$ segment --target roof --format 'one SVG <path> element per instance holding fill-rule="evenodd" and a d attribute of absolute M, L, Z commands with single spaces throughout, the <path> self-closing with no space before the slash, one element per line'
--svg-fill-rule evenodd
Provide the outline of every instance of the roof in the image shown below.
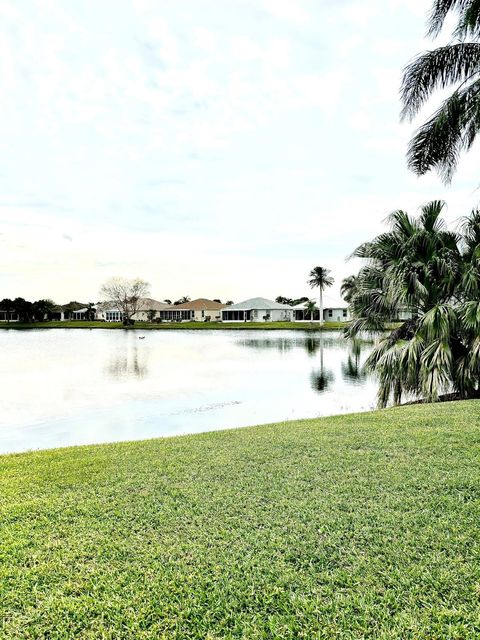
<path fill-rule="evenodd" d="M 323 297 L 323 306 L 325 310 L 329 308 L 334 309 L 344 309 L 348 308 L 348 304 L 344 301 L 336 299 L 324 294 Z M 299 309 L 304 310 L 307 303 L 305 301 L 294 306 L 293 309 Z M 317 297 L 311 299 L 311 303 L 313 301 L 318 308 L 319 302 L 319 298 Z"/>
<path fill-rule="evenodd" d="M 162 310 L 171 306 L 166 303 L 155 300 L 151 298 L 142 298 L 139 302 L 138 307 L 138 311 L 146 311 L 153 310 L 157 311 Z"/>
<path fill-rule="evenodd" d="M 182 310 L 180 309 L 191 310 L 218 310 L 222 309 L 227 306 L 223 303 L 219 303 L 205 298 L 200 298 L 188 302 L 176 305 L 168 305 L 167 308 L 169 309 Z"/>
<path fill-rule="evenodd" d="M 279 303 L 265 298 L 259 297 L 255 297 L 233 305 L 228 306 L 226 310 L 263 310 L 290 310 L 293 308 L 288 305 Z"/>

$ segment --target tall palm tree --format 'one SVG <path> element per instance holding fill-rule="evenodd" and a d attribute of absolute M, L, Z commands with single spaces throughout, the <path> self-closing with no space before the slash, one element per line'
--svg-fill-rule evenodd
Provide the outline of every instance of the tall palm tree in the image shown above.
<path fill-rule="evenodd" d="M 377 343 L 366 363 L 368 369 L 376 373 L 379 380 L 379 405 L 384 406 L 391 400 L 398 404 L 405 394 L 436 401 L 442 393 L 454 393 L 456 397 L 474 397 L 480 393 L 480 213 L 476 210 L 466 219 L 458 233 L 449 230 L 441 216 L 444 206 L 444 202 L 434 201 L 422 207 L 419 217 L 415 219 L 403 211 L 395 211 L 389 218 L 390 230 L 357 248 L 353 255 L 366 261 L 357 276 L 358 286 L 350 304 L 354 319 L 346 333 L 353 337 L 364 331 L 381 335 L 390 319 L 398 316 L 398 310 L 408 308 L 412 316 Z"/>
<path fill-rule="evenodd" d="M 319 318 L 320 324 L 323 324 L 323 293 L 324 289 L 333 285 L 334 279 L 329 275 L 331 271 L 321 266 L 317 266 L 310 271 L 308 283 L 311 288 L 319 288 Z"/>
<path fill-rule="evenodd" d="M 423 175 L 434 167 L 445 181 L 449 182 L 456 168 L 461 152 L 470 149 L 480 129 L 479 111 L 480 107 L 480 2 L 476 0 L 434 0 L 429 20 L 429 34 L 435 37 L 440 33 L 449 14 L 456 13 L 458 17 L 453 41 L 447 45 L 419 55 L 405 68 L 401 90 L 403 103 L 402 118 L 413 119 L 436 90 L 452 87 L 453 91 L 433 114 L 416 132 L 409 145 L 407 157 L 409 166 L 416 174 Z"/>
<path fill-rule="evenodd" d="M 350 303 L 355 292 L 357 284 L 357 278 L 354 274 L 343 279 L 341 285 L 340 289 L 340 293 L 346 302 Z"/>

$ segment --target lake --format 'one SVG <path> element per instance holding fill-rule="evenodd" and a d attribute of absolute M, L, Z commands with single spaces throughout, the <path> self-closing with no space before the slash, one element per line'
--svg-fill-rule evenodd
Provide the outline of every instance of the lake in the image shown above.
<path fill-rule="evenodd" d="M 360 353 L 345 341 L 340 332 L 311 333 L 299 331 L 190 330 L 128 330 L 51 329 L 23 331 L 0 330 L 1 367 L 0 453 L 65 446 L 160 437 L 371 409 L 375 407 L 376 383 L 362 374 L 361 367 L 370 348 L 364 344 Z"/>

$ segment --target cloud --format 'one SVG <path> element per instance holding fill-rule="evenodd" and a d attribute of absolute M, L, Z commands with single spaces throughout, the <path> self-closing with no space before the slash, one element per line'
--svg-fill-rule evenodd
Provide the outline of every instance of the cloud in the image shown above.
<path fill-rule="evenodd" d="M 310 16 L 302 0 L 262 0 L 262 4 L 265 10 L 275 18 L 299 25 L 304 25 L 308 20 Z"/>

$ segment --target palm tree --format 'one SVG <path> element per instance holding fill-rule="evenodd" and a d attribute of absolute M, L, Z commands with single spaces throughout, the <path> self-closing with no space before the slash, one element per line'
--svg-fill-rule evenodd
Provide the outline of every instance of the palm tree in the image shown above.
<path fill-rule="evenodd" d="M 305 310 L 305 316 L 310 316 L 310 319 L 313 323 L 313 318 L 314 314 L 317 309 L 315 302 L 312 300 L 307 301 L 304 306 Z"/>
<path fill-rule="evenodd" d="M 441 216 L 445 204 L 440 201 L 434 201 L 422 207 L 418 218 L 413 218 L 403 211 L 396 211 L 389 216 L 390 230 L 357 248 L 353 255 L 365 261 L 357 277 L 358 285 L 351 301 L 351 307 L 354 319 L 346 334 L 353 337 L 364 331 L 380 335 L 387 329 L 386 325 L 402 309 L 410 309 L 411 316 L 377 343 L 366 362 L 367 369 L 375 372 L 379 380 L 379 405 L 384 406 L 391 400 L 398 404 L 406 394 L 432 401 L 438 400 L 441 394 L 452 393 L 458 398 L 473 397 L 479 395 L 480 352 L 480 211 L 474 211 L 464 222 L 458 233 L 449 230 Z"/>
<path fill-rule="evenodd" d="M 429 34 L 435 37 L 440 33 L 448 15 L 455 12 L 459 17 L 454 34 L 454 42 L 419 55 L 405 68 L 401 90 L 403 103 L 402 118 L 413 119 L 436 90 L 453 87 L 453 91 L 427 121 L 418 129 L 410 143 L 407 156 L 409 167 L 420 176 L 435 168 L 445 181 L 449 182 L 456 168 L 460 153 L 471 147 L 480 129 L 480 120 L 478 116 L 480 108 L 480 3 L 476 0 L 434 0 L 429 20 Z"/>
<path fill-rule="evenodd" d="M 309 275 L 308 285 L 312 288 L 319 287 L 319 320 L 322 325 L 323 323 L 323 292 L 325 288 L 333 285 L 334 279 L 329 275 L 331 271 L 323 267 L 317 266 L 312 269 Z"/>
<path fill-rule="evenodd" d="M 356 290 L 357 283 L 357 279 L 355 275 L 351 275 L 343 279 L 340 289 L 340 293 L 346 302 L 350 303 L 354 294 Z"/>

